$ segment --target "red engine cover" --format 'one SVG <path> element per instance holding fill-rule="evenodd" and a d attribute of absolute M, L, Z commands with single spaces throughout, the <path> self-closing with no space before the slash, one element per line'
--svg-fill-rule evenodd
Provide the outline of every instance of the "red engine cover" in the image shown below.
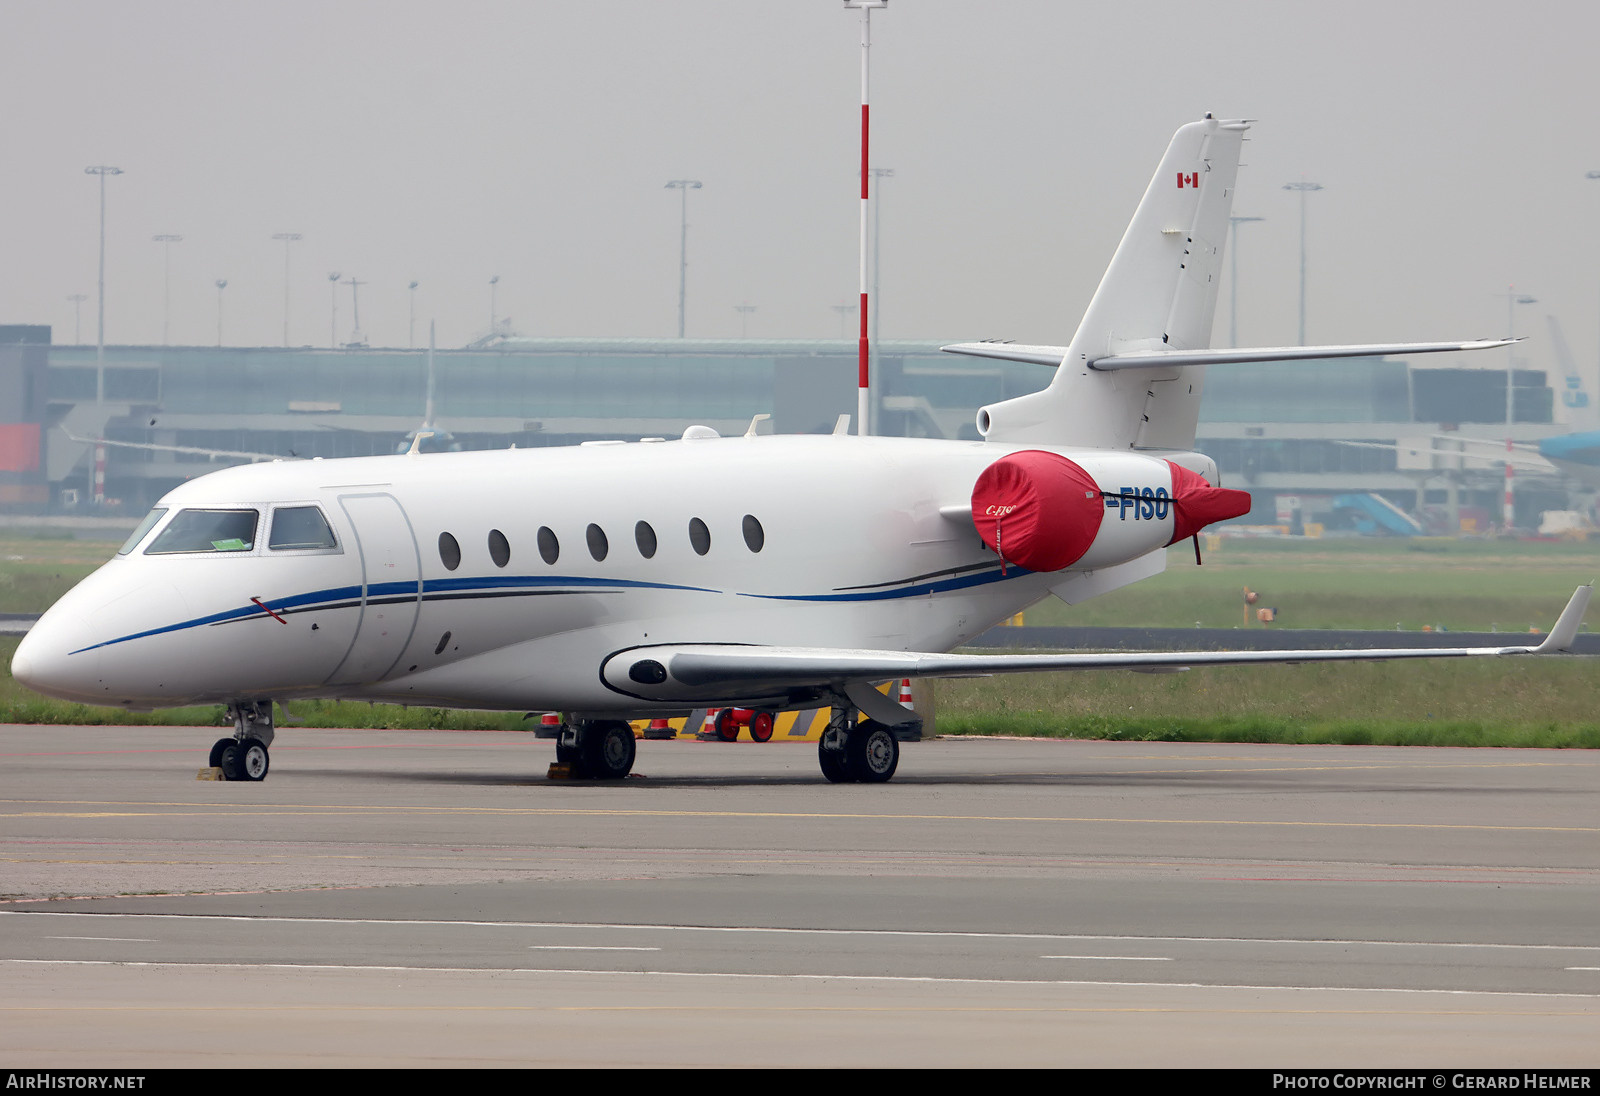
<path fill-rule="evenodd" d="M 1005 559 L 1037 573 L 1061 570 L 1081 558 L 1096 539 L 1105 510 L 1097 484 L 1081 466 L 1058 454 L 1027 449 L 1004 456 L 983 470 L 974 486 L 971 504 L 973 519 L 983 541 Z"/>
<path fill-rule="evenodd" d="M 1189 538 L 1205 526 L 1214 522 L 1247 514 L 1253 506 L 1249 492 L 1213 487 L 1200 475 L 1169 461 L 1172 475 L 1172 490 L 1174 521 L 1174 534 L 1170 544 Z"/>

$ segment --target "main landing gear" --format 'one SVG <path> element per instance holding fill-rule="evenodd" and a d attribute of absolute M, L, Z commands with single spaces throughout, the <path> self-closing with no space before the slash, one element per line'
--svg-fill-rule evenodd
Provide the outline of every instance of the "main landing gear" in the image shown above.
<path fill-rule="evenodd" d="M 220 770 L 226 781 L 262 781 L 270 768 L 269 747 L 275 736 L 270 700 L 236 702 L 228 705 L 227 711 L 234 724 L 233 737 L 219 739 L 211 748 L 209 765 Z"/>
<path fill-rule="evenodd" d="M 569 765 L 572 778 L 599 780 L 620 780 L 627 777 L 635 760 L 636 744 L 632 726 L 625 721 L 600 719 L 563 723 L 557 740 L 557 763 Z"/>
<path fill-rule="evenodd" d="M 899 758 L 899 741 L 892 727 L 869 718 L 856 721 L 854 707 L 833 707 L 828 728 L 819 741 L 819 761 L 822 773 L 828 781 L 835 783 L 848 782 L 878 783 L 888 781 L 895 773 Z"/>

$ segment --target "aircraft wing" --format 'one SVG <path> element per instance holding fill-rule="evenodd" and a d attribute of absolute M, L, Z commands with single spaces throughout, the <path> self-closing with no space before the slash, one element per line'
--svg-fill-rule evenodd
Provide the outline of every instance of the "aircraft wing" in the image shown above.
<path fill-rule="evenodd" d="M 774 702 L 795 703 L 812 701 L 829 692 L 842 692 L 873 718 L 878 703 L 866 694 L 883 699 L 869 683 L 896 678 L 951 677 L 1060 670 L 1123 669 L 1170 672 L 1196 666 L 1498 656 L 1555 653 L 1571 647 L 1593 591 L 1592 585 L 1579 586 L 1547 636 L 1537 646 L 1334 649 L 1194 652 L 1081 652 L 1042 654 L 951 654 L 875 650 L 705 644 L 662 645 L 627 649 L 611 656 L 601 667 L 601 678 L 616 691 L 639 699 L 760 706 Z M 890 705 L 902 717 L 905 709 Z"/>
<path fill-rule="evenodd" d="M 98 445 L 166 452 L 195 454 L 215 458 L 239 458 L 254 461 L 273 461 L 299 459 L 279 453 L 269 453 L 253 451 L 238 451 L 197 447 L 118 441 L 92 437 L 81 437 L 62 427 L 63 432 L 76 443 L 87 445 Z"/>
<path fill-rule="evenodd" d="M 1449 461 L 1473 461 L 1480 465 L 1504 465 L 1508 459 L 1503 444 L 1469 452 L 1462 449 L 1426 448 L 1396 444 L 1335 439 L 1335 443 L 1344 446 L 1423 454 Z M 1552 463 L 1535 453 L 1526 452 L 1525 448 L 1520 448 L 1509 457 L 1513 467 L 1532 473 L 1555 475 L 1558 470 Z"/>

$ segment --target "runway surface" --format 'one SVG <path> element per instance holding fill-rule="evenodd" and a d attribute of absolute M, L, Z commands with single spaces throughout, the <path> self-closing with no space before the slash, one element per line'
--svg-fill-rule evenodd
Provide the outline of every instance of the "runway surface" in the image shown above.
<path fill-rule="evenodd" d="M 544 780 L 552 745 L 521 734 L 281 729 L 264 784 L 196 782 L 214 731 L 169 729 L 0 726 L 0 1054 L 9 1065 L 101 1067 L 304 1065 L 1119 1065 L 1595 1067 L 1600 1050 L 1600 759 L 1589 752 L 956 740 L 906 745 L 898 777 L 888 786 L 826 785 L 809 746 L 641 741 L 635 778 L 613 786 Z"/>

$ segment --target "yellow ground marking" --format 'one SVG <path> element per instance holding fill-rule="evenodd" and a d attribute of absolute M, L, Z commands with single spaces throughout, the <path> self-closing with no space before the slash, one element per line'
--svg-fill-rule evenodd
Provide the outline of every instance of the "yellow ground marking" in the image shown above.
<path fill-rule="evenodd" d="M 716 810 L 392 805 L 299 805 L 197 808 L 192 803 L 97 803 L 38 801 L 11 801 L 16 803 L 146 808 L 118 811 L 17 811 L 0 809 L 0 818 L 259 817 L 328 817 L 342 815 L 426 814 L 532 817 L 590 817 L 776 819 L 990 823 L 1122 824 L 1326 828 L 1553 833 L 1600 833 L 1600 826 L 1516 826 L 1464 823 L 1423 823 L 1249 819 L 1127 818 L 1093 816 L 987 815 L 805 811 Z M 159 808 L 181 808 L 171 812 Z"/>
<path fill-rule="evenodd" d="M 1350 1016 L 1528 1018 L 1594 1018 L 1593 1008 L 1556 1009 L 1338 1008 L 1253 1008 L 1154 1006 L 897 1005 L 777 1005 L 743 1004 L 732 1006 L 697 1004 L 689 1006 L 695 1014 L 718 1012 L 746 1015 L 753 1013 L 791 1014 L 798 1013 L 1035 1014 L 1138 1014 L 1276 1016 Z M 452 1012 L 457 1013 L 597 1012 L 683 1014 L 684 1005 L 448 1005 L 444 1004 L 388 1005 L 350 1003 L 273 1005 L 229 1003 L 208 1005 L 0 1005 L 0 1014 L 11 1013 L 414 1013 Z M 1208 989 L 1215 987 L 1196 986 L 1179 988 Z M 1318 992 L 1313 988 L 1293 992 Z M 1038 983 L 1055 988 L 1054 983 Z"/>

